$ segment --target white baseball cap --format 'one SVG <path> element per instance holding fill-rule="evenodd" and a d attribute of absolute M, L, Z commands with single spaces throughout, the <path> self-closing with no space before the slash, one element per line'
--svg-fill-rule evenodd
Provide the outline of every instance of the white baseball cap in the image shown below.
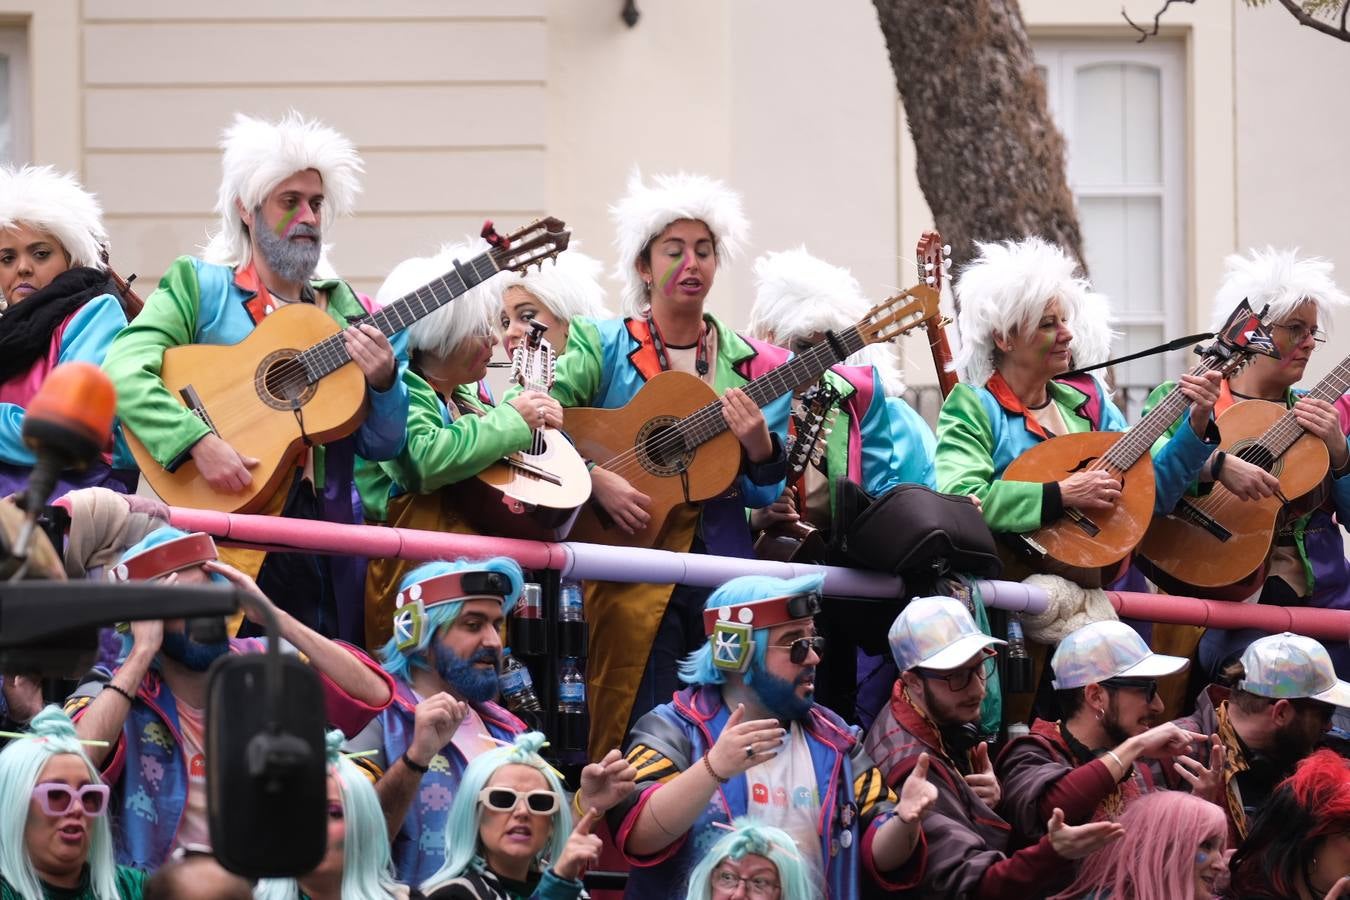
<path fill-rule="evenodd" d="M 1309 637 L 1286 632 L 1261 638 L 1251 643 L 1241 657 L 1245 677 L 1236 686 L 1249 693 L 1273 699 L 1292 699 L 1309 698 L 1337 706 L 1350 708 L 1350 683 L 1338 679 L 1328 652 L 1319 642 Z"/>
<path fill-rule="evenodd" d="M 936 596 L 912 599 L 890 627 L 888 637 L 893 656 L 900 671 L 904 672 L 919 666 L 939 670 L 952 669 L 970 660 L 982 650 L 1007 643 L 980 632 L 963 603 L 951 598 Z"/>
<path fill-rule="evenodd" d="M 1114 678 L 1157 678 L 1183 671 L 1190 662 L 1184 658 L 1154 653 L 1135 630 L 1121 621 L 1107 620 L 1088 624 L 1071 632 L 1061 640 L 1050 662 L 1055 677 L 1051 683 L 1055 690 L 1073 689 Z"/>

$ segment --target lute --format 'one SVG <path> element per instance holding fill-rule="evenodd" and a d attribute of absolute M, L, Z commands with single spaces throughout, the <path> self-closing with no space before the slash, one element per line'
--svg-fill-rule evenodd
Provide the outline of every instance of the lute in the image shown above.
<path fill-rule="evenodd" d="M 794 496 L 796 508 L 799 512 L 803 509 L 805 488 L 803 481 L 808 466 L 819 464 L 825 452 L 825 445 L 837 415 L 840 392 L 823 377 L 796 401 L 791 421 L 794 434 L 790 436 L 787 451 L 787 488 Z M 794 561 L 821 562 L 825 553 L 825 544 L 818 528 L 799 518 L 797 522 L 778 522 L 760 532 L 754 544 L 755 555 L 761 559 L 785 562 Z"/>
<path fill-rule="evenodd" d="M 942 243 L 942 237 L 936 229 L 923 232 L 916 249 L 916 254 L 924 281 L 936 291 L 940 298 L 945 272 L 951 261 L 951 246 Z M 957 374 L 951 369 L 952 353 L 944 328 L 951 322 L 939 313 L 925 322 L 929 346 L 933 358 L 940 390 L 944 400 L 958 382 Z"/>

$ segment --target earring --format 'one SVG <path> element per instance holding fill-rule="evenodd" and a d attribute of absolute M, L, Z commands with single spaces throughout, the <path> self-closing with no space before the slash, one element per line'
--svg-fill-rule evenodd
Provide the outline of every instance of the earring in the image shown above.
<path fill-rule="evenodd" d="M 1104 715 L 1104 711 L 1099 709 L 1095 712 L 1097 712 L 1096 717 L 1099 722 L 1103 721 Z"/>

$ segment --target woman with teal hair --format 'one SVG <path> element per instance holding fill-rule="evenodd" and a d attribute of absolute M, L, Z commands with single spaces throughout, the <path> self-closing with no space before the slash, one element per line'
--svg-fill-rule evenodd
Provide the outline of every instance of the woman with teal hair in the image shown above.
<path fill-rule="evenodd" d="M 0 755 L 0 900 L 141 900 L 146 874 L 134 869 L 115 866 L 110 829 L 106 818 L 109 790 L 84 752 L 71 720 L 55 706 L 49 706 L 32 719 L 30 734 L 9 744 Z"/>
<path fill-rule="evenodd" d="M 744 886 L 741 896 L 756 900 L 818 900 L 820 878 L 803 859 L 791 837 L 779 828 L 758 824 L 748 819 L 738 817 L 724 836 L 716 842 L 691 873 L 686 896 L 687 900 L 715 900 L 732 897 Z"/>
<path fill-rule="evenodd" d="M 545 745 L 544 735 L 531 731 L 516 738 L 513 743 L 477 756 L 468 766 L 451 808 L 445 831 L 446 856 L 444 866 L 421 887 L 428 900 L 508 900 L 527 897 L 531 900 L 573 900 L 583 894 L 581 877 L 587 865 L 597 860 L 602 842 L 589 831 L 600 814 L 592 807 L 573 828 L 562 784 L 556 772 L 537 752 Z"/>
<path fill-rule="evenodd" d="M 364 773 L 340 751 L 343 733 L 334 729 L 327 734 L 328 775 L 327 786 L 328 845 L 326 854 L 317 868 L 297 879 L 266 879 L 259 882 L 254 892 L 255 900 L 407 900 L 408 888 L 395 882 L 385 821 L 374 787 Z"/>

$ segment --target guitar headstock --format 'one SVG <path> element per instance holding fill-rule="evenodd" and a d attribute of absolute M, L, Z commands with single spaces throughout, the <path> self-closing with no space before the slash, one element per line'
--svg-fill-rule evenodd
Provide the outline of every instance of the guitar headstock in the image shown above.
<path fill-rule="evenodd" d="M 788 450 L 787 466 L 790 481 L 799 476 L 809 463 L 818 462 L 824 451 L 824 439 L 828 436 L 836 416 L 841 393 L 831 384 L 823 379 L 807 390 L 795 404 L 793 417 L 796 433 Z"/>
<path fill-rule="evenodd" d="M 943 244 L 940 233 L 936 230 L 923 231 L 916 248 L 916 257 L 920 270 L 921 282 L 941 293 L 946 272 L 951 262 L 951 244 Z"/>
<path fill-rule="evenodd" d="M 554 217 L 545 217 L 520 228 L 506 236 L 499 235 L 490 220 L 485 222 L 481 235 L 492 247 L 488 254 L 499 271 L 514 271 L 524 275 L 530 266 L 541 266 L 545 260 L 553 259 L 567 247 L 570 240 L 570 232 L 563 221 Z"/>
<path fill-rule="evenodd" d="M 1217 369 L 1227 375 L 1239 368 L 1256 355 L 1263 355 L 1279 360 L 1280 355 L 1274 343 L 1272 334 L 1265 320 L 1268 310 L 1268 306 L 1259 313 L 1254 313 L 1245 298 L 1233 312 L 1210 344 L 1203 348 L 1197 348 L 1197 353 L 1208 359 L 1218 362 Z"/>
<path fill-rule="evenodd" d="M 939 295 L 935 288 L 927 285 L 919 285 L 891 297 L 871 309 L 855 326 L 866 344 L 890 341 L 929 320 L 940 316 Z"/>
<path fill-rule="evenodd" d="M 512 355 L 511 380 L 522 388 L 546 392 L 552 388 L 554 379 L 555 354 L 550 343 L 544 336 L 549 327 L 533 319 L 530 323 L 530 330 L 523 341 L 517 345 Z"/>

